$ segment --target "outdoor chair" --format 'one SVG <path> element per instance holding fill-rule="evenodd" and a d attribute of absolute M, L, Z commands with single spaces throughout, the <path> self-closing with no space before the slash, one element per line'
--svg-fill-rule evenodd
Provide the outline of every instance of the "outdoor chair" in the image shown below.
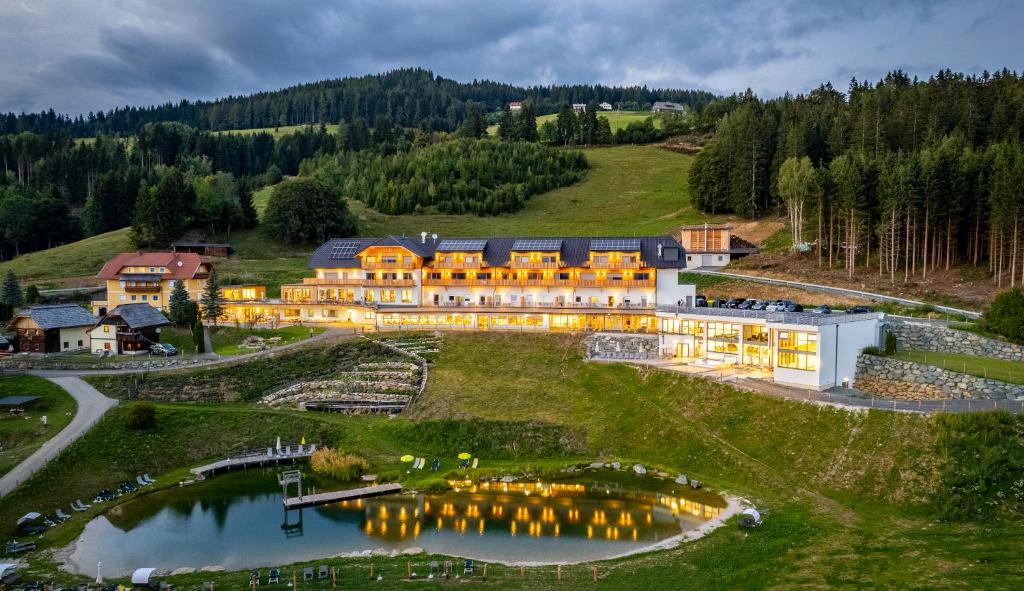
<path fill-rule="evenodd" d="M 312 567 L 307 567 L 303 569 L 303 581 L 309 581 L 313 580 L 314 576 L 314 572 Z"/>
<path fill-rule="evenodd" d="M 261 577 L 259 570 L 252 570 L 250 576 L 250 585 L 254 585 L 256 586 L 260 585 L 260 581 Z"/>
<path fill-rule="evenodd" d="M 430 565 L 430 572 L 428 578 L 432 578 L 437 575 L 441 574 L 440 568 L 440 564 L 436 561 L 431 561 L 429 567 Z"/>
<path fill-rule="evenodd" d="M 139 485 L 140 486 L 146 486 L 150 483 L 148 483 L 144 481 L 142 476 L 141 475 L 136 477 L 136 481 Z"/>
<path fill-rule="evenodd" d="M 431 465 L 431 470 L 435 472 L 439 470 L 440 469 L 441 463 L 440 459 L 434 459 Z"/>
<path fill-rule="evenodd" d="M 275 584 L 279 583 L 280 579 L 280 570 L 275 568 L 270 570 L 268 576 L 268 584 Z"/>
<path fill-rule="evenodd" d="M 325 565 L 320 565 L 318 571 L 318 578 L 321 579 L 326 579 L 328 576 L 328 567 Z"/>
<path fill-rule="evenodd" d="M 475 469 L 478 468 L 479 460 L 479 458 L 474 458 L 472 463 L 471 468 Z"/>
<path fill-rule="evenodd" d="M 148 473 L 147 473 L 143 475 L 143 480 L 148 484 L 153 484 L 157 481 L 151 477 Z"/>
<path fill-rule="evenodd" d="M 464 574 L 474 574 L 474 560 L 466 560 L 464 567 Z"/>

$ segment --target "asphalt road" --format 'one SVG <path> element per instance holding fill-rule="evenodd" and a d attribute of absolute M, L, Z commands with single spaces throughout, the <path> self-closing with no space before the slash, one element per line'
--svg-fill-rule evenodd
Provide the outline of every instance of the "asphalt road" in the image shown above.
<path fill-rule="evenodd" d="M 46 442 L 37 450 L 0 479 L 0 497 L 5 496 L 43 467 L 65 448 L 84 434 L 111 408 L 117 404 L 116 400 L 106 397 L 79 377 L 69 376 L 67 377 L 46 377 L 66 391 L 76 400 L 78 406 L 76 414 L 70 423 L 55 436 Z"/>

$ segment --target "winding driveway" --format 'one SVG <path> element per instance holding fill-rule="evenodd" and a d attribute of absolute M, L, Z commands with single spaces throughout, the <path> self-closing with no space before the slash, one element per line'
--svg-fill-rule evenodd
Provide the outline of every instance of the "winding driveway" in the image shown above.
<path fill-rule="evenodd" d="M 89 430 L 108 410 L 116 405 L 117 401 L 107 397 L 78 377 L 46 377 L 69 393 L 77 402 L 77 411 L 71 422 L 56 435 L 47 441 L 31 455 L 0 478 L 0 498 L 12 492 L 21 482 L 26 480 L 45 466 L 47 462 L 53 459 L 65 448 Z"/>

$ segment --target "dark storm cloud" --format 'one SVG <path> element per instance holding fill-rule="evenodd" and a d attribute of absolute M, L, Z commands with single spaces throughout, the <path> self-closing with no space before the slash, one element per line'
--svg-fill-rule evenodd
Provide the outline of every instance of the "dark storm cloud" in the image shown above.
<path fill-rule="evenodd" d="M 0 111 L 49 108 L 74 113 L 127 104 L 140 104 L 253 92 L 311 80 L 378 72 L 397 67 L 421 66 L 460 80 L 485 78 L 521 84 L 589 82 L 704 88 L 725 94 L 750 88 L 765 95 L 806 91 L 827 80 L 844 89 L 850 77 L 875 80 L 896 66 L 925 77 L 941 66 L 970 71 L 1013 66 L 1024 45 L 1014 28 L 1024 19 L 1024 7 L 1011 0 L 984 0 L 976 2 L 871 0 L 683 1 L 650 0 L 640 3 L 565 0 L 501 2 L 468 1 L 180 0 L 175 2 L 128 0 L 8 0 L 0 4 L 0 40 L 6 56 L 0 62 Z"/>

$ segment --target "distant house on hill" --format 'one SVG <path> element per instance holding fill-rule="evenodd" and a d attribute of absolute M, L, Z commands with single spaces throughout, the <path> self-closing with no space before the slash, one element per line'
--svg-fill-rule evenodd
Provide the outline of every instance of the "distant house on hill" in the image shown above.
<path fill-rule="evenodd" d="M 572 106 L 573 110 L 578 113 L 585 112 L 586 110 L 586 104 L 584 103 L 573 103 Z"/>
<path fill-rule="evenodd" d="M 605 111 L 609 111 L 613 110 L 613 105 L 607 102 L 603 102 L 598 105 L 600 109 Z"/>
<path fill-rule="evenodd" d="M 171 323 L 160 310 L 147 304 L 121 304 L 108 312 L 90 332 L 92 352 L 114 351 L 118 354 L 134 354 L 147 352 L 152 345 L 160 342 L 160 328 Z"/>
<path fill-rule="evenodd" d="M 182 241 L 172 244 L 172 250 L 176 253 L 193 253 L 205 256 L 220 257 L 228 257 L 233 251 L 232 244 L 220 243 L 192 242 L 186 242 Z"/>
<path fill-rule="evenodd" d="M 512 101 L 514 102 L 510 102 L 508 106 L 510 111 L 514 112 L 521 111 L 522 107 L 522 102 L 518 101 Z"/>
<path fill-rule="evenodd" d="M 87 310 L 76 304 L 57 304 L 32 306 L 21 311 L 8 323 L 7 328 L 17 331 L 17 349 L 22 352 L 45 353 L 55 353 L 88 347 L 89 331 L 96 322 L 96 318 Z"/>
<path fill-rule="evenodd" d="M 756 246 L 739 237 L 732 234 L 732 226 L 727 224 L 704 224 L 700 225 L 684 226 L 680 228 L 679 242 L 685 248 L 688 267 L 724 267 L 734 259 L 758 252 Z"/>
<path fill-rule="evenodd" d="M 687 113 L 688 109 L 686 106 L 678 103 L 668 102 L 663 102 L 659 101 L 654 103 L 652 107 L 652 113 L 670 113 L 683 114 Z"/>

